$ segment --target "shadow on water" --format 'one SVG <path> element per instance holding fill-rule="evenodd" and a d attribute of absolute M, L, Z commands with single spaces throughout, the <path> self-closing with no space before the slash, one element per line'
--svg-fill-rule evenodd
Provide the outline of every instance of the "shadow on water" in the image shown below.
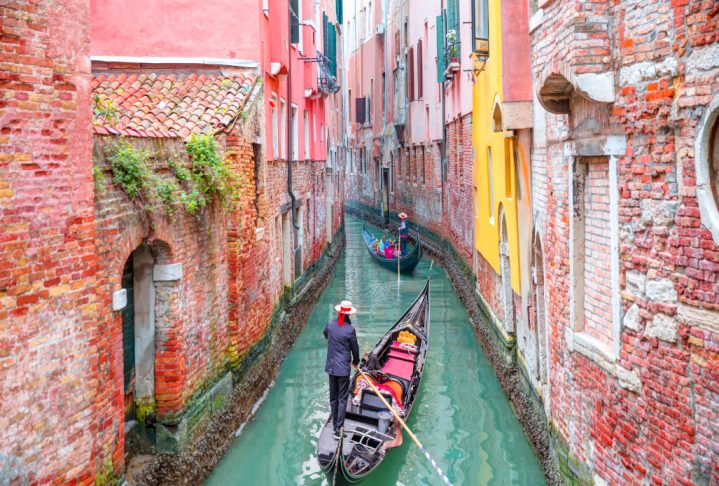
<path fill-rule="evenodd" d="M 396 274 L 377 265 L 367 253 L 361 234 L 361 221 L 347 217 L 347 249 L 336 265 L 331 283 L 317 302 L 307 325 L 291 349 L 265 402 L 207 481 L 209 485 L 255 484 L 260 485 L 322 485 L 330 483 L 319 469 L 315 455 L 316 440 L 329 412 L 327 376 L 324 372 L 326 343 L 321 333 L 326 321 L 334 315 L 333 305 L 344 299 L 350 300 L 360 309 L 355 321 L 362 352 L 375 344 L 420 292 L 430 269 L 430 263 L 425 257 L 411 277 L 403 275 L 398 286 Z M 431 329 L 427 365 L 419 395 L 408 424 L 456 485 L 545 485 L 541 468 L 488 362 L 476 340 L 466 312 L 442 269 L 434 264 L 431 274 Z M 375 485 L 435 485 L 440 480 L 406 433 L 403 445 L 390 453 L 385 461 L 364 483 Z"/>

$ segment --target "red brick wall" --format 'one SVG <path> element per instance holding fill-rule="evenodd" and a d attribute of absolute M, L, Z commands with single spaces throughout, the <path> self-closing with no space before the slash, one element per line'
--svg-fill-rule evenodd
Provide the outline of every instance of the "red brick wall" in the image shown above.
<path fill-rule="evenodd" d="M 587 159 L 581 166 L 586 172 L 584 188 L 584 249 L 584 267 L 582 271 L 584 294 L 584 325 L 587 332 L 608 345 L 612 344 L 611 269 L 609 178 L 608 162 L 605 157 L 595 159 Z"/>
<path fill-rule="evenodd" d="M 719 247 L 701 221 L 696 196 L 694 148 L 697 125 L 713 95 L 719 90 L 719 63 L 716 58 L 718 16 L 714 2 L 584 2 L 556 0 L 544 6 L 544 20 L 532 34 L 534 75 L 555 68 L 565 74 L 616 70 L 616 101 L 609 107 L 613 129 L 626 137 L 626 154 L 618 160 L 620 282 L 623 316 L 619 355 L 613 363 L 577 352 L 577 343 L 568 338 L 570 291 L 569 283 L 570 245 L 567 175 L 574 161 L 571 154 L 584 136 L 575 121 L 596 116 L 602 106 L 576 97 L 572 116 L 548 114 L 534 132 L 539 141 L 533 154 L 534 214 L 544 250 L 545 286 L 550 342 L 551 419 L 573 455 L 590 466 L 596 475 L 613 484 L 653 483 L 682 484 L 719 483 L 719 451 L 715 447 L 719 412 L 719 387 L 716 374 L 719 364 L 719 336 L 702 323 L 697 314 L 713 320 L 719 307 Z M 612 51 L 593 58 L 583 49 L 567 49 L 567 38 L 577 36 L 577 19 L 594 12 L 609 16 Z M 602 122 L 595 137 L 607 136 L 610 127 Z"/>
<path fill-rule="evenodd" d="M 99 376 L 106 364 L 98 343 L 98 324 L 107 319 L 96 296 L 96 265 L 95 239 L 90 123 L 88 0 L 65 0 L 28 2 L 24 1 L 4 2 L 0 8 L 0 200 L 0 394 L 0 446 L 3 463 L 15 464 L 20 477 L 33 483 L 87 481 L 112 451 L 113 437 L 106 432 L 112 419 L 99 413 L 105 399 Z"/>

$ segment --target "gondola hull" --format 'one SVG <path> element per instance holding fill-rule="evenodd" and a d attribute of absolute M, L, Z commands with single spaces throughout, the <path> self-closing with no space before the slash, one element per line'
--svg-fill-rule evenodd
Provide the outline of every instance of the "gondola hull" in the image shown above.
<path fill-rule="evenodd" d="M 387 259 L 377 254 L 372 247 L 376 239 L 364 226 L 363 231 L 364 241 L 368 251 L 374 260 L 383 267 L 397 273 L 398 267 L 397 258 Z M 407 255 L 400 258 L 399 265 L 399 271 L 402 273 L 412 273 L 420 261 L 422 254 L 421 245 L 418 236 L 410 251 Z"/>
<path fill-rule="evenodd" d="M 375 393 L 363 380 L 365 379 L 356 371 L 351 380 L 343 437 L 340 441 L 334 437 L 330 419 L 321 430 L 317 446 L 317 455 L 321 468 L 331 479 L 341 476 L 347 481 L 354 483 L 363 480 L 379 466 L 391 450 L 402 443 L 401 428 Z M 360 365 L 380 389 L 383 396 L 406 421 L 413 408 L 424 371 L 425 358 L 429 343 L 429 280 L 422 292 L 412 305 L 363 359 Z"/>

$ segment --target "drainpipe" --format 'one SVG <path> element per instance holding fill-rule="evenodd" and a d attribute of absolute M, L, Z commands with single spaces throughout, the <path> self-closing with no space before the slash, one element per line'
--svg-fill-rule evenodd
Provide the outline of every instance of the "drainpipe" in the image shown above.
<path fill-rule="evenodd" d="M 441 196 L 443 213 L 445 208 L 445 183 L 447 175 L 447 166 L 446 157 L 447 149 L 446 110 L 446 80 L 443 76 L 441 85 L 442 95 L 442 137 L 441 160 Z M 443 42 L 446 42 L 447 25 L 446 18 L 443 22 L 444 31 L 443 34 Z M 440 1 L 441 15 L 444 15 L 444 0 Z"/>
<path fill-rule="evenodd" d="M 288 63 L 287 86 L 287 118 L 286 122 L 288 127 L 287 134 L 287 150 L 286 154 L 287 158 L 287 191 L 291 201 L 291 218 L 292 224 L 295 230 L 299 232 L 300 228 L 296 220 L 295 208 L 296 206 L 296 199 L 293 192 L 292 183 L 292 139 L 293 135 L 292 118 L 292 87 L 291 83 L 292 77 L 292 68 L 291 51 L 292 47 L 291 40 L 291 27 L 293 14 L 289 0 L 288 1 L 288 33 L 289 37 L 288 48 Z M 299 21 L 298 17 L 298 28 L 300 30 Z"/>

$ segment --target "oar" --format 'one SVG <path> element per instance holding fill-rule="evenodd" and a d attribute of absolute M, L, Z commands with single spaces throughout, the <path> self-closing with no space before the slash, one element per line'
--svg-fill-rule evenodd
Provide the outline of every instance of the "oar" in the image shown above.
<path fill-rule="evenodd" d="M 400 282 L 400 268 L 401 250 L 400 237 L 399 239 L 400 234 L 398 231 L 398 236 L 397 245 L 399 246 L 398 250 L 399 250 L 397 258 L 397 267 L 398 285 Z"/>
<path fill-rule="evenodd" d="M 404 429 L 410 436 L 413 441 L 418 447 L 425 457 L 428 460 L 447 486 L 453 486 L 449 479 L 422 444 L 416 436 L 409 428 L 401 417 L 396 412 L 390 404 L 386 400 L 368 376 L 361 370 L 359 366 L 355 365 L 355 369 L 365 378 L 365 380 L 371 387 L 375 393 Z"/>

